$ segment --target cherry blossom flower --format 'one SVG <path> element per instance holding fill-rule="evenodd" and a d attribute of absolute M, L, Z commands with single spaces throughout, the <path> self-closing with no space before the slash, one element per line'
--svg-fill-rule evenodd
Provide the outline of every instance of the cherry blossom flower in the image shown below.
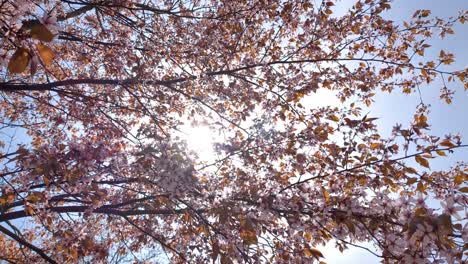
<path fill-rule="evenodd" d="M 463 206 L 459 206 L 455 205 L 454 199 L 451 197 L 441 202 L 442 207 L 444 208 L 443 212 L 446 214 L 456 217 L 457 219 L 461 219 L 461 216 L 457 213 L 465 208 L 461 207 Z"/>

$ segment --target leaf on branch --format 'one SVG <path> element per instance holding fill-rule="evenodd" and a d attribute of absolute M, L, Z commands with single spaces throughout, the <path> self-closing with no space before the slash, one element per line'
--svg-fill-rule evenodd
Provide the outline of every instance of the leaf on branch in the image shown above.
<path fill-rule="evenodd" d="M 221 263 L 222 264 L 232 264 L 233 262 L 227 255 L 223 254 L 222 253 L 220 261 Z"/>
<path fill-rule="evenodd" d="M 220 252 L 220 249 L 219 245 L 217 241 L 213 241 L 212 244 L 212 253 L 211 255 L 214 262 L 217 259 Z"/>
<path fill-rule="evenodd" d="M 36 45 L 36 46 L 40 56 L 43 62 L 46 66 L 50 66 L 54 58 L 54 54 L 52 50 L 52 49 L 47 46 L 42 44 L 41 44 Z"/>
<path fill-rule="evenodd" d="M 407 172 L 411 174 L 416 174 L 417 172 L 414 168 L 410 167 L 406 167 L 405 170 Z"/>
<path fill-rule="evenodd" d="M 8 204 L 14 201 L 15 197 L 15 195 L 11 193 L 10 194 L 4 195 L 3 194 L 0 198 L 0 205 L 7 204 Z"/>
<path fill-rule="evenodd" d="M 437 230 L 438 230 L 444 234 L 449 234 L 453 232 L 453 228 L 451 219 L 450 215 L 444 214 L 440 215 L 439 215 L 436 220 L 437 226 L 438 227 Z"/>
<path fill-rule="evenodd" d="M 44 200 L 45 199 L 45 195 L 43 193 L 39 192 L 33 192 L 27 196 L 26 199 L 31 202 L 34 203 L 36 203 Z"/>
<path fill-rule="evenodd" d="M 28 65 L 30 58 L 29 54 L 29 50 L 25 48 L 18 48 L 11 58 L 8 64 L 8 69 L 10 73 L 23 73 Z"/>
<path fill-rule="evenodd" d="M 380 147 L 380 143 L 373 143 L 370 145 L 370 149 L 372 149 L 372 150 L 376 149 Z"/>
<path fill-rule="evenodd" d="M 410 185 L 411 185 L 417 182 L 418 179 L 416 178 L 408 177 L 407 179 L 407 183 L 405 184 Z"/>
<path fill-rule="evenodd" d="M 332 115 L 328 117 L 330 118 L 329 119 L 333 121 L 338 122 L 340 120 L 339 117 L 335 116 L 337 115 Z"/>
<path fill-rule="evenodd" d="M 431 13 L 431 11 L 429 10 L 421 10 L 421 17 L 428 17 Z"/>
<path fill-rule="evenodd" d="M 322 258 L 324 258 L 323 254 L 318 250 L 314 248 L 308 248 L 303 250 L 304 254 L 308 257 L 313 257 L 317 259 Z"/>
<path fill-rule="evenodd" d="M 454 177 L 454 183 L 458 185 L 468 180 L 468 176 L 465 174 L 458 174 L 458 175 Z"/>
<path fill-rule="evenodd" d="M 247 218 L 248 219 L 241 219 L 240 223 L 241 223 L 240 237 L 241 237 L 246 244 L 255 244 L 258 242 L 255 229 L 251 220 Z"/>
<path fill-rule="evenodd" d="M 415 159 L 417 163 L 424 167 L 429 168 L 430 168 L 428 160 L 418 155 L 414 157 L 416 158 Z"/>
<path fill-rule="evenodd" d="M 427 117 L 424 115 L 420 115 L 417 120 L 417 125 L 421 127 L 428 127 L 427 121 Z"/>
<path fill-rule="evenodd" d="M 54 36 L 54 34 L 48 30 L 48 28 L 44 25 L 40 23 L 35 23 L 35 24 L 31 26 L 31 32 L 30 30 L 31 36 L 32 38 L 41 40 L 42 41 L 49 42 L 53 40 Z"/>
<path fill-rule="evenodd" d="M 453 143 L 448 139 L 444 139 L 439 145 L 451 148 L 457 146 Z"/>

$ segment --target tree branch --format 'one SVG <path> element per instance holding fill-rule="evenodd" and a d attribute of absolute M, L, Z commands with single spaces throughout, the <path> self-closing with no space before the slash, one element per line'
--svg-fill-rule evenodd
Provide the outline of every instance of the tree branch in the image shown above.
<path fill-rule="evenodd" d="M 185 209 L 156 209 L 134 210 L 118 210 L 111 207 L 114 205 L 108 205 L 93 209 L 89 206 L 68 206 L 45 208 L 51 212 L 62 213 L 82 213 L 90 209 L 94 213 L 123 216 L 146 215 L 166 215 L 181 214 L 191 210 Z M 0 214 L 0 222 L 27 217 L 30 216 L 23 210 L 19 211 L 16 211 L 3 214 Z M 199 209 L 197 212 L 201 213 L 207 211 L 203 209 Z"/>
<path fill-rule="evenodd" d="M 42 250 L 26 241 L 21 238 L 9 230 L 4 227 L 0 225 L 0 232 L 1 232 L 13 239 L 20 244 L 30 249 L 42 257 L 42 258 L 50 263 L 57 264 L 57 262 L 55 261 L 50 257 Z"/>

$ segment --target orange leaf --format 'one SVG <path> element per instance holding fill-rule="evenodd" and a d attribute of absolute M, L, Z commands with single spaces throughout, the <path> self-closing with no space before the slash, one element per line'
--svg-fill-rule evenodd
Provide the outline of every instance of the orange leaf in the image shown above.
<path fill-rule="evenodd" d="M 413 178 L 409 177 L 407 179 L 407 183 L 405 184 L 410 185 L 411 185 L 415 183 L 416 181 L 417 183 L 417 178 Z"/>
<path fill-rule="evenodd" d="M 456 184 L 460 184 L 464 182 L 465 180 L 465 176 L 462 174 L 460 174 L 454 177 L 454 183 Z"/>
<path fill-rule="evenodd" d="M 18 48 L 11 58 L 8 64 L 8 69 L 10 73 L 21 73 L 25 70 L 28 65 L 29 61 L 29 50 L 25 48 Z"/>
<path fill-rule="evenodd" d="M 422 166 L 427 167 L 425 168 L 430 168 L 429 165 L 429 164 L 428 160 L 418 155 L 415 158 L 416 162 L 420 164 Z"/>
<path fill-rule="evenodd" d="M 36 46 L 40 56 L 43 62 L 46 66 L 50 66 L 54 58 L 54 54 L 52 50 L 48 46 L 40 44 L 36 45 Z"/>
<path fill-rule="evenodd" d="M 328 202 L 329 200 L 329 194 L 326 190 L 326 189 L 322 187 L 322 192 L 324 196 L 325 201 Z"/>
<path fill-rule="evenodd" d="M 380 147 L 380 143 L 373 143 L 370 145 L 370 149 L 374 149 L 372 150 L 376 149 Z"/>
<path fill-rule="evenodd" d="M 421 17 L 426 17 L 430 15 L 431 11 L 429 10 L 421 10 Z"/>
<path fill-rule="evenodd" d="M 441 146 L 450 147 L 448 148 L 455 147 L 456 145 L 452 143 L 449 139 L 444 139 L 440 144 Z"/>
<path fill-rule="evenodd" d="M 314 248 L 309 248 L 311 249 L 304 249 L 303 251 L 305 255 L 309 257 L 313 257 L 317 259 L 322 258 L 324 258 L 323 254 L 318 250 Z"/>

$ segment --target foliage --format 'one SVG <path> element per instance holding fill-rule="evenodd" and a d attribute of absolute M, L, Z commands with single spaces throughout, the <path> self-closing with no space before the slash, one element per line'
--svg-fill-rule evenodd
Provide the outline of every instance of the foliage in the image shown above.
<path fill-rule="evenodd" d="M 374 118 L 364 114 L 377 93 L 400 91 L 410 94 L 439 78 L 455 87 L 461 84 L 466 89 L 467 70 L 447 71 L 444 67 L 454 62 L 454 55 L 443 49 L 433 61 L 424 56 L 434 32 L 442 36 L 453 33 L 452 26 L 467 19 L 467 12 L 446 20 L 433 17 L 429 10 L 420 10 L 401 25 L 383 16 L 391 7 L 388 0 L 356 1 L 352 8 L 340 15 L 334 1 L 260 0 L 217 1 L 65 0 L 9 0 L 0 2 L 0 62 L 2 71 L 0 116 L 4 131 L 15 127 L 28 134 L 20 145 L 10 144 L 3 136 L 0 206 L 0 258 L 13 263 L 36 263 L 115 262 L 119 259 L 137 258 L 156 246 L 161 246 L 174 263 L 248 263 L 253 262 L 302 263 L 326 260 L 316 246 L 334 240 L 340 250 L 365 241 L 373 242 L 380 250 L 375 253 L 387 263 L 463 262 L 467 239 L 466 210 L 467 165 L 462 162 L 446 171 L 430 171 L 431 160 L 465 146 L 458 135 L 437 136 L 429 134 L 428 105 L 419 104 L 411 124 L 395 126 L 390 138 L 383 137 L 377 129 Z M 218 159 L 205 163 L 188 149 L 179 132 L 184 122 L 206 125 L 224 136 L 215 146 Z M 312 107 L 307 104 L 318 90 L 332 90 L 342 102 L 338 107 Z M 451 87 L 442 87 L 441 98 L 450 104 L 454 92 Z M 432 196 L 442 202 L 442 209 L 431 208 L 425 199 Z"/>

